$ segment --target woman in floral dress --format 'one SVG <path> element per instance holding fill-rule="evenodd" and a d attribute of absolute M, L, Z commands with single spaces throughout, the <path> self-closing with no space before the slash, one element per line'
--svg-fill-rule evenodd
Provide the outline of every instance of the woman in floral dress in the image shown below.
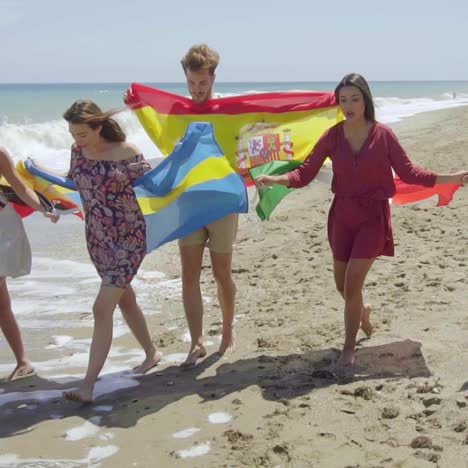
<path fill-rule="evenodd" d="M 144 316 L 136 301 L 135 293 L 130 284 L 146 253 L 146 237 L 145 222 L 138 205 L 132 184 L 135 179 L 151 168 L 136 147 L 125 142 L 126 136 L 117 122 L 112 118 L 113 112 L 105 113 L 92 101 L 77 101 L 63 114 L 75 143 L 72 147 L 69 176 L 73 179 L 81 196 L 85 215 L 87 248 L 91 259 L 103 281 L 93 306 L 94 328 L 87 371 L 83 381 L 77 389 L 63 393 L 66 399 L 84 402 L 92 402 L 95 383 L 108 355 L 112 340 L 114 310 L 118 304 L 130 329 L 146 353 L 146 359 L 134 370 L 139 373 L 145 373 L 159 362 L 160 356 L 152 342 Z"/>

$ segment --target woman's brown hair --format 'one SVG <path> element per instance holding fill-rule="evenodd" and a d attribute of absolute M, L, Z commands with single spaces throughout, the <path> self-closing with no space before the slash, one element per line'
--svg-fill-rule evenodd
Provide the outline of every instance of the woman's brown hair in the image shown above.
<path fill-rule="evenodd" d="M 126 135 L 116 120 L 111 117 L 122 110 L 117 109 L 105 112 L 102 111 L 97 104 L 89 100 L 80 100 L 73 103 L 67 111 L 63 114 L 63 118 L 68 122 L 74 124 L 87 124 L 90 128 L 95 129 L 102 125 L 102 129 L 100 133 L 101 136 L 108 141 L 115 142 L 124 142 L 126 139 Z"/>

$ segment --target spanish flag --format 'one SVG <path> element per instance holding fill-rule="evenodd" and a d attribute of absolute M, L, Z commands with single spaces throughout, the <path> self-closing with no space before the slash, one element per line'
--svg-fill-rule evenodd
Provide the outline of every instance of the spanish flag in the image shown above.
<path fill-rule="evenodd" d="M 249 185 L 252 183 L 248 172 L 250 168 L 274 161 L 283 161 L 295 164 L 302 162 L 310 153 L 318 139 L 325 130 L 343 119 L 342 113 L 337 105 L 333 92 L 276 92 L 216 98 L 201 104 L 196 103 L 192 99 L 133 82 L 129 90 L 126 103 L 135 113 L 147 133 L 164 155 L 168 155 L 183 136 L 188 125 L 195 121 L 206 121 L 213 125 L 217 141 L 234 169 L 244 177 Z"/>
<path fill-rule="evenodd" d="M 281 174 L 297 167 L 308 157 L 319 138 L 325 130 L 344 119 L 333 92 L 295 91 L 252 94 L 212 99 L 202 104 L 195 103 L 192 99 L 133 82 L 128 93 L 127 105 L 134 111 L 145 130 L 164 155 L 168 155 L 183 135 L 189 122 L 206 121 L 213 124 L 217 140 L 234 169 L 243 176 L 249 186 L 253 178 L 260 174 Z M 439 196 L 438 206 L 448 204 L 459 186 L 455 184 L 438 184 L 430 189 L 415 185 L 406 184 L 395 178 L 397 192 L 392 202 L 399 204 L 412 203 L 435 195 Z M 260 191 L 256 212 L 262 220 L 268 219 L 275 207 L 291 189 L 276 185 Z M 331 182 L 331 169 L 324 164 L 316 179 L 320 182 Z"/>

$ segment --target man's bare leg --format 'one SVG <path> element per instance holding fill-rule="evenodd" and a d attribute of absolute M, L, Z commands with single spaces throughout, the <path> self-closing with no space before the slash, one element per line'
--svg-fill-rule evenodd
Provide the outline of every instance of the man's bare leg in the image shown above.
<path fill-rule="evenodd" d="M 191 346 L 187 358 L 181 367 L 191 367 L 195 365 L 198 359 L 206 356 L 206 351 L 203 345 L 203 305 L 200 284 L 200 280 L 204 248 L 204 244 L 195 245 L 181 246 L 180 251 L 182 270 L 182 293 L 184 309 L 191 337 Z"/>
<path fill-rule="evenodd" d="M 232 277 L 232 253 L 219 253 L 210 251 L 214 277 L 217 284 L 217 288 L 218 298 L 222 313 L 223 321 L 223 326 L 222 337 L 218 353 L 223 354 L 227 351 L 235 352 L 235 335 L 233 327 L 235 308 L 236 287 Z"/>

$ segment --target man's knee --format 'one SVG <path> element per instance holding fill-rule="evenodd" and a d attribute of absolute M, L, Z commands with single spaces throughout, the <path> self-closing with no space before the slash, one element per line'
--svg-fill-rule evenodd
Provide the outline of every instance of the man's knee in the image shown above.
<path fill-rule="evenodd" d="M 215 280 L 218 285 L 228 287 L 226 286 L 235 287 L 232 277 L 231 270 L 230 268 L 214 268 L 213 271 L 213 275 Z"/>
<path fill-rule="evenodd" d="M 185 289 L 190 289 L 199 287 L 200 281 L 201 276 L 199 272 L 196 271 L 184 270 L 182 272 L 182 284 Z"/>

